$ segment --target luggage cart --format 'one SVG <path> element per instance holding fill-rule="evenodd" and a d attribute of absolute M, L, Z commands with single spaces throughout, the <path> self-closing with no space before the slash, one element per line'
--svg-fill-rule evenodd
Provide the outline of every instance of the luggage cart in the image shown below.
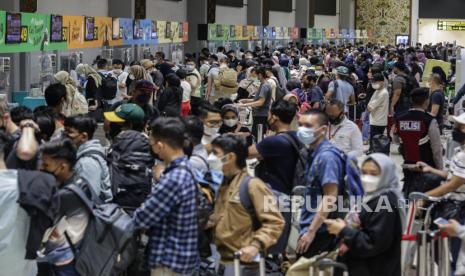
<path fill-rule="evenodd" d="M 431 197 L 422 193 L 414 192 L 409 195 L 409 205 L 407 217 L 407 226 L 402 238 L 403 242 L 402 251 L 402 265 L 403 275 L 431 276 L 440 275 L 450 275 L 451 270 L 450 265 L 450 259 L 449 240 L 447 235 L 437 230 L 431 230 L 432 218 L 431 214 L 433 209 L 438 203 L 443 202 L 446 198 L 441 198 Z M 428 204 L 424 207 L 418 207 L 419 200 Z M 418 216 L 419 211 L 425 212 L 421 217 Z"/>

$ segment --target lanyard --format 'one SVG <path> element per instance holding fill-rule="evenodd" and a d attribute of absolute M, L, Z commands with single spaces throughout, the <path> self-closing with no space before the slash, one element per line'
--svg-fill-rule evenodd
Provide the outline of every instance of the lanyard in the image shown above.
<path fill-rule="evenodd" d="M 329 137 L 329 140 L 333 140 L 331 139 L 335 138 L 336 135 L 342 127 L 342 121 L 341 124 L 338 128 L 337 126 L 337 128 L 333 135 L 331 135 L 331 125 L 329 125 L 329 129 L 328 133 Z"/>

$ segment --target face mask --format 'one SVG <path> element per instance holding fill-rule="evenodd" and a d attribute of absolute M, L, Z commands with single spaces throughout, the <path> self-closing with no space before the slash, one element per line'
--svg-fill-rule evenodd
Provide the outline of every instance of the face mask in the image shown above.
<path fill-rule="evenodd" d="M 315 131 L 313 128 L 301 127 L 299 127 L 297 134 L 297 136 L 301 143 L 308 147 L 309 146 L 315 142 L 317 138 L 316 139 Z"/>
<path fill-rule="evenodd" d="M 224 124 L 229 127 L 233 127 L 237 125 L 238 121 L 238 119 L 231 119 L 227 120 L 224 120 Z"/>
<path fill-rule="evenodd" d="M 217 135 L 219 131 L 219 127 L 213 127 L 215 128 L 206 127 L 205 125 L 204 130 L 204 134 L 206 134 L 208 136 L 213 136 Z"/>
<path fill-rule="evenodd" d="M 460 144 L 465 144 L 465 133 L 457 129 L 454 129 L 452 132 L 452 136 L 453 140 Z"/>
<path fill-rule="evenodd" d="M 373 83 L 372 86 L 373 89 L 378 90 L 382 87 L 381 86 L 379 83 Z"/>
<path fill-rule="evenodd" d="M 318 77 L 322 75 L 323 75 L 323 71 L 319 70 L 315 71 L 315 73 Z"/>
<path fill-rule="evenodd" d="M 116 74 L 121 74 L 123 72 L 122 69 L 115 69 L 112 71 Z"/>
<path fill-rule="evenodd" d="M 339 125 L 342 121 L 344 119 L 344 115 L 342 114 L 341 113 L 338 117 L 334 118 L 330 117 L 329 120 L 329 121 L 331 124 L 332 125 Z"/>
<path fill-rule="evenodd" d="M 368 193 L 375 191 L 378 187 L 380 181 L 380 177 L 378 176 L 366 175 L 362 175 L 361 179 L 362 185 L 364 189 L 365 192 Z"/>
<path fill-rule="evenodd" d="M 195 69 L 195 65 L 186 65 L 186 70 L 190 72 L 191 72 Z"/>
<path fill-rule="evenodd" d="M 211 170 L 216 171 L 222 171 L 223 167 L 223 163 L 222 159 L 218 158 L 217 156 L 212 153 L 208 156 L 207 161 L 207 162 Z"/>

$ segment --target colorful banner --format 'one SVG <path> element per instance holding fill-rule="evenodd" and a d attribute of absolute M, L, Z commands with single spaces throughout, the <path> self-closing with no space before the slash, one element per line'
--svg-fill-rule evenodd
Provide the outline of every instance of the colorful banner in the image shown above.
<path fill-rule="evenodd" d="M 145 44 L 158 44 L 158 35 L 163 34 L 160 43 L 181 43 L 188 41 L 188 22 L 166 22 L 162 21 L 156 22 L 150 19 L 137 20 L 120 18 L 51 15 L 36 13 L 10 13 L 0 10 L 0 53 L 7 53 L 64 50 L 69 49 L 96 48 L 108 46 L 130 45 Z"/>
<path fill-rule="evenodd" d="M 67 49 L 66 32 L 63 27 L 63 22 L 60 18 L 55 24 L 54 42 L 51 41 L 51 16 L 49 15 L 34 13 L 8 13 L 0 10 L 0 53 L 28 52 L 35 51 L 49 51 Z"/>
<path fill-rule="evenodd" d="M 242 25 L 235 25 L 235 31 L 236 39 L 239 40 L 244 40 L 243 34 L 243 30 Z"/>

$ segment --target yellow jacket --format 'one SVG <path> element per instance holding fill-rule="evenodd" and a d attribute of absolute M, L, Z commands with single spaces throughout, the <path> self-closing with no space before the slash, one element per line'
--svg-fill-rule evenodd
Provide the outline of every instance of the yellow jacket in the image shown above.
<path fill-rule="evenodd" d="M 285 226 L 285 222 L 277 207 L 276 202 L 272 203 L 269 199 L 273 196 L 270 189 L 259 179 L 255 178 L 251 179 L 249 186 L 249 194 L 256 211 L 256 215 L 261 224 L 261 228 L 254 232 L 252 224 L 252 219 L 250 215 L 240 202 L 239 193 L 240 184 L 248 172 L 244 171 L 235 176 L 232 181 L 228 184 L 223 183 L 219 190 L 214 212 L 210 220 L 214 223 L 214 240 L 223 261 L 232 261 L 234 253 L 244 247 L 251 245 L 252 241 L 259 241 L 265 250 L 277 242 Z M 265 203 L 271 206 L 267 206 L 268 210 L 265 211 Z"/>

